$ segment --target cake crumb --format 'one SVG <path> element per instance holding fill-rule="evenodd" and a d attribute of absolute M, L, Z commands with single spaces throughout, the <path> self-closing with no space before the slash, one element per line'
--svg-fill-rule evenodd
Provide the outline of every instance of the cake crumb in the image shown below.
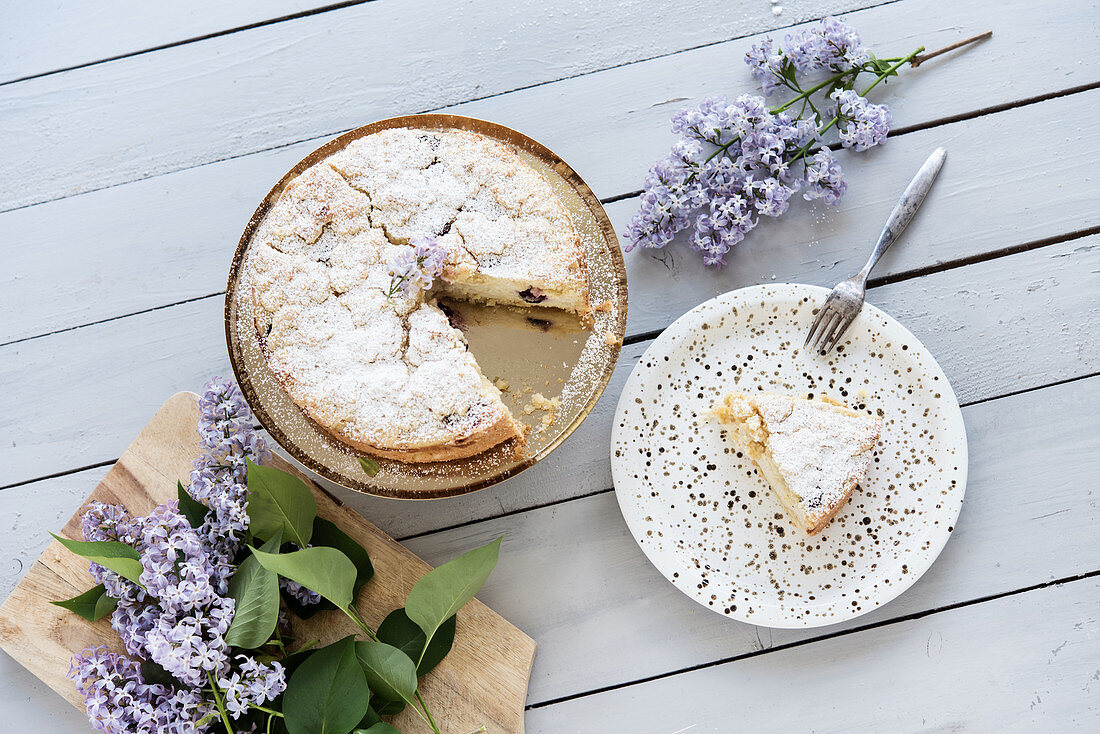
<path fill-rule="evenodd" d="M 494 381 L 494 385 L 502 392 L 507 392 L 510 386 L 507 380 L 502 378 L 498 378 Z"/>
<path fill-rule="evenodd" d="M 623 342 L 622 338 L 617 338 L 610 327 L 605 330 L 604 337 L 604 343 L 609 346 L 621 346 Z"/>
<path fill-rule="evenodd" d="M 598 304 L 592 306 L 581 318 L 582 325 L 586 328 L 591 328 L 594 323 L 596 313 L 602 312 L 607 313 L 611 312 L 613 308 L 613 304 L 609 299 Z"/>
<path fill-rule="evenodd" d="M 545 411 L 545 415 L 540 420 L 539 430 L 543 430 L 552 424 L 555 417 L 556 411 L 560 406 L 561 400 L 559 395 L 548 399 L 540 393 L 533 393 L 531 400 L 523 409 L 524 415 L 530 415 L 537 410 Z"/>

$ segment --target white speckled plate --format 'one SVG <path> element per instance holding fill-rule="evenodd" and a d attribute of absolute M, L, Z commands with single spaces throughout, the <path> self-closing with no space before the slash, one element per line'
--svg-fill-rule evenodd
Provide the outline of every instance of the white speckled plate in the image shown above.
<path fill-rule="evenodd" d="M 631 532 L 652 563 L 681 590 L 712 610 L 749 623 L 775 627 L 813 627 L 841 622 L 877 608 L 906 590 L 930 567 L 951 534 L 963 500 L 967 468 L 967 444 L 961 410 L 944 373 L 924 346 L 896 320 L 867 303 L 838 350 L 828 357 L 803 352 L 800 345 L 827 290 L 808 285 L 782 284 L 750 287 L 712 299 L 685 314 L 661 334 L 635 367 L 618 402 L 611 446 L 611 460 L 617 499 Z M 885 425 L 870 469 L 849 502 L 823 532 L 811 538 L 795 527 L 749 459 L 739 457 L 708 412 L 720 396 L 733 389 L 829 396 L 882 417 Z"/>

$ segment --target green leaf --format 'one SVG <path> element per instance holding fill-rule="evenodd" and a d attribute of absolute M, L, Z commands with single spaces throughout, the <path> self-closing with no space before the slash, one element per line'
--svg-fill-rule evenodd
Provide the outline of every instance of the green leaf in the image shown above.
<path fill-rule="evenodd" d="M 375 701 L 371 700 L 371 704 L 356 728 L 356 731 L 365 730 L 378 723 L 381 721 L 380 715 L 375 711 L 374 707 Z"/>
<path fill-rule="evenodd" d="M 51 533 L 52 537 L 71 551 L 91 561 L 101 565 L 144 588 L 140 580 L 142 569 L 139 552 L 130 546 L 118 541 L 79 541 L 63 538 Z"/>
<path fill-rule="evenodd" d="M 372 711 L 374 706 L 379 706 L 375 713 L 379 716 L 389 716 L 396 715 L 404 711 L 407 705 L 405 701 L 384 701 L 379 698 L 372 699 Z"/>
<path fill-rule="evenodd" d="M 279 659 L 285 670 L 288 677 L 312 654 L 317 651 L 315 649 L 296 652 Z"/>
<path fill-rule="evenodd" d="M 177 488 L 178 504 L 179 510 L 187 519 L 192 528 L 198 529 L 202 526 L 209 511 L 208 507 L 195 499 L 190 495 L 184 487 L 181 482 L 177 481 Z"/>
<path fill-rule="evenodd" d="M 453 615 L 441 625 L 425 651 L 426 636 L 422 629 L 410 619 L 404 609 L 396 609 L 388 615 L 377 629 L 377 635 L 380 640 L 401 650 L 413 660 L 420 660 L 417 670 L 417 676 L 423 676 L 440 663 L 452 648 L 456 627 L 456 619 Z"/>
<path fill-rule="evenodd" d="M 368 476 L 373 477 L 379 473 L 380 469 L 380 465 L 374 460 L 370 458 L 359 455 L 358 460 L 363 470 Z"/>
<path fill-rule="evenodd" d="M 352 594 L 356 576 L 356 568 L 346 555 L 337 549 L 326 547 L 312 547 L 286 554 L 274 554 L 255 549 L 250 549 L 262 566 L 319 594 L 343 610 L 348 610 L 353 600 Z"/>
<path fill-rule="evenodd" d="M 347 734 L 363 717 L 369 705 L 370 693 L 365 675 L 357 660 L 353 635 L 310 654 L 291 676 L 283 696 L 282 709 L 289 734 Z"/>
<path fill-rule="evenodd" d="M 373 577 L 374 571 L 372 563 L 366 550 L 356 541 L 345 533 L 331 521 L 318 517 L 314 522 L 311 542 L 315 546 L 324 546 L 338 549 L 352 561 L 357 571 L 353 594 L 357 595 L 363 586 Z"/>
<path fill-rule="evenodd" d="M 332 547 L 344 552 L 357 568 L 356 582 L 353 591 L 353 600 L 357 597 L 360 590 L 373 575 L 374 570 L 368 554 L 364 548 L 329 521 L 318 517 L 314 522 L 311 545 Z M 282 597 L 288 609 L 301 619 L 308 619 L 320 611 L 336 609 L 336 606 L 324 598 L 317 604 L 304 605 L 294 596 L 284 592 Z"/>
<path fill-rule="evenodd" d="M 95 604 L 93 622 L 111 613 L 117 608 L 118 600 L 104 593 Z"/>
<path fill-rule="evenodd" d="M 367 641 L 356 642 L 356 655 L 365 673 L 368 685 L 375 696 L 386 701 L 401 701 L 414 705 L 417 688 L 416 664 L 402 651 L 390 645 L 381 642 Z M 380 708 L 379 713 L 384 713 Z"/>
<path fill-rule="evenodd" d="M 379 722 L 366 729 L 358 729 L 354 730 L 353 734 L 401 734 L 401 732 L 390 724 L 383 722 Z"/>
<path fill-rule="evenodd" d="M 473 550 L 429 572 L 416 583 L 407 597 L 405 609 L 408 617 L 423 630 L 427 639 L 431 641 L 435 633 L 446 620 L 456 614 L 480 589 L 497 563 L 502 537 L 484 546 Z"/>
<path fill-rule="evenodd" d="M 239 566 L 229 583 L 229 594 L 236 602 L 235 611 L 231 625 L 225 637 L 226 644 L 247 649 L 254 649 L 262 646 L 270 639 L 278 620 L 280 594 L 277 573 L 262 566 L 256 556 L 248 556 Z M 262 548 L 265 552 L 277 552 L 281 543 L 281 531 L 277 532 Z"/>
<path fill-rule="evenodd" d="M 247 459 L 248 514 L 250 519 L 250 531 L 256 536 L 264 540 L 270 539 L 277 530 L 282 530 L 283 539 L 304 548 L 309 544 L 317 511 L 316 501 L 308 486 L 298 477 L 277 469 L 257 465 Z"/>
<path fill-rule="evenodd" d="M 50 602 L 52 604 L 67 609 L 90 621 L 95 621 L 112 612 L 117 606 L 117 599 L 108 596 L 104 584 L 100 584 L 77 596 L 67 600 Z"/>
<path fill-rule="evenodd" d="M 149 685 L 156 684 L 160 684 L 170 688 L 174 688 L 180 685 L 178 680 L 157 663 L 150 661 L 142 661 L 140 665 L 141 675 L 144 682 Z"/>

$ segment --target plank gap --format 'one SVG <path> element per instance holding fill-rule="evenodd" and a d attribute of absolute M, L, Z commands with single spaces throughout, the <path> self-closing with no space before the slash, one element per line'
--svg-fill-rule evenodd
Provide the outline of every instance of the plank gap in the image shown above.
<path fill-rule="evenodd" d="M 561 697 L 527 705 L 525 710 L 533 710 L 647 683 L 679 675 L 756 657 L 864 632 L 905 622 L 918 620 L 933 615 L 956 610 L 1052 587 L 1060 586 L 1100 576 L 1100 569 L 1089 572 L 1061 578 L 1017 589 L 970 599 L 853 628 L 783 644 L 730 657 L 690 666 L 665 673 L 653 675 L 622 683 L 606 686 L 590 691 Z"/>
<path fill-rule="evenodd" d="M 331 139 L 356 128 L 345 128 L 334 131 L 293 140 L 232 155 L 219 157 L 196 164 L 144 176 L 140 176 L 104 186 L 86 189 L 74 194 L 49 198 L 0 210 L 0 214 L 12 212 L 121 186 L 162 176 L 283 149 L 304 143 Z M 889 137 L 895 138 L 945 125 L 979 118 L 1089 91 L 1100 89 L 1100 80 L 1056 91 L 978 109 L 973 111 L 947 116 L 915 125 L 899 127 L 891 131 Z M 612 69 L 644 62 L 739 39 L 735 38 L 680 51 L 591 71 L 471 99 L 441 107 L 420 110 L 410 114 L 439 113 L 458 106 L 502 96 L 513 93 L 603 72 Z M 600 202 L 605 205 L 633 198 L 642 195 L 642 189 L 601 198 Z M 902 0 L 891 0 L 890 4 Z"/>
<path fill-rule="evenodd" d="M 101 324 L 108 323 L 135 316 L 216 297 L 224 296 L 225 290 L 213 293 L 207 294 L 148 308 L 59 329 L 40 334 L 23 337 L 6 342 L 0 343 L 0 348 L 33 340 Z"/>
<path fill-rule="evenodd" d="M 1090 227 L 961 258 L 939 262 L 934 264 L 868 280 L 868 288 L 876 288 L 996 259 L 1082 238 L 1100 233 L 1100 224 Z M 225 290 L 207 294 L 58 329 L 0 343 L 0 348 L 89 327 L 121 320 L 127 318 L 225 295 Z M 625 336 L 623 346 L 635 344 L 655 338 L 663 332 L 663 328 Z M 622 199 L 613 197 L 601 202 L 606 203 Z"/>
<path fill-rule="evenodd" d="M 171 42 L 153 46 L 135 51 L 110 56 L 95 60 L 28 75 L 6 81 L 0 83 L 0 87 L 77 70 L 115 61 L 134 57 L 245 31 L 320 14 L 331 11 L 364 4 L 376 1 L 374 0 L 345 0 L 316 8 L 289 14 Z"/>

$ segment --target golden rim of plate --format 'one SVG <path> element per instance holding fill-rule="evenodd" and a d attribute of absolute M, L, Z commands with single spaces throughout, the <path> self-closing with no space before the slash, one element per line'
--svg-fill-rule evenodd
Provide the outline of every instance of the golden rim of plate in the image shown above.
<path fill-rule="evenodd" d="M 273 186 L 255 210 L 238 243 L 228 277 L 224 312 L 226 338 L 231 365 L 240 389 L 258 421 L 284 450 L 315 473 L 345 488 L 377 496 L 406 499 L 433 499 L 458 496 L 496 484 L 538 463 L 564 442 L 584 421 L 599 400 L 615 369 L 625 332 L 628 296 L 625 263 L 616 233 L 600 201 L 575 170 L 546 146 L 511 128 L 485 120 L 449 114 L 417 114 L 384 119 L 339 135 L 304 157 Z M 586 378 L 587 396 L 574 407 L 563 426 L 551 425 L 557 431 L 547 439 L 536 442 L 536 451 L 516 457 L 509 441 L 470 459 L 426 465 L 405 463 L 356 452 L 313 423 L 291 400 L 271 374 L 262 356 L 257 359 L 258 337 L 249 318 L 243 328 L 239 315 L 240 283 L 248 248 L 255 231 L 287 184 L 309 167 L 339 151 L 353 141 L 382 130 L 401 127 L 424 129 L 459 129 L 478 133 L 508 144 L 532 165 L 554 185 L 554 173 L 579 199 L 581 206 L 567 207 L 579 231 L 582 225 L 577 219 L 591 217 L 586 249 L 590 262 L 604 262 L 595 275 L 590 267 L 590 289 L 601 292 L 593 302 L 611 301 L 611 310 L 600 316 L 603 331 L 593 327 L 581 350 L 586 352 L 596 338 L 604 344 L 595 346 L 600 361 Z M 358 456 L 368 456 L 383 468 L 377 477 L 371 479 L 358 465 Z M 512 407 L 513 416 L 524 419 L 517 405 Z"/>

